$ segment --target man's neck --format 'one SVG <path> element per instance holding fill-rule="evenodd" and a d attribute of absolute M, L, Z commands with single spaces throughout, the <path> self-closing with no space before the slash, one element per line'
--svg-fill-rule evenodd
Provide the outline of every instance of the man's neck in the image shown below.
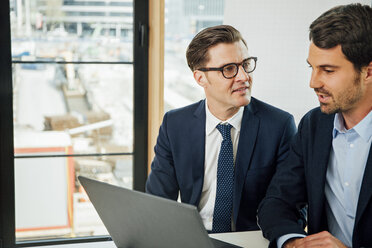
<path fill-rule="evenodd" d="M 365 115 L 366 117 L 372 109 L 372 97 L 367 98 L 369 97 L 365 98 L 363 102 L 359 103 L 358 106 L 347 111 L 341 112 L 342 115 L 344 119 L 345 129 L 350 129 L 357 125 L 360 121 L 364 119 Z"/>
<path fill-rule="evenodd" d="M 213 115 L 217 118 L 222 121 L 225 121 L 233 116 L 238 112 L 240 108 L 238 107 L 233 107 L 225 109 L 221 108 L 216 108 L 212 106 L 211 107 L 209 103 L 208 105 L 208 108 L 212 115 Z"/>

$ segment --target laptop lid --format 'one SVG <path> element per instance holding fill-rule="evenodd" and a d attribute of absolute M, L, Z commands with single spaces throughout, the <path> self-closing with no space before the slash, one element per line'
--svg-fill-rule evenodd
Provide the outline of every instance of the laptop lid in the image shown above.
<path fill-rule="evenodd" d="M 181 248 L 200 247 L 216 247 L 208 236 L 196 207 L 191 205 L 181 203 L 163 198 L 101 182 L 81 176 L 78 178 L 88 195 L 97 212 L 115 243 L 118 248 L 131 247 L 172 248 L 177 247 Z M 231 247 L 237 247 L 232 244 Z"/>

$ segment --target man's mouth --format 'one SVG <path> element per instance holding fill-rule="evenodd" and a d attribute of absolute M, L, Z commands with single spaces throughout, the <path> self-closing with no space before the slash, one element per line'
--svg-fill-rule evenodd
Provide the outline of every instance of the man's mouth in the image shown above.
<path fill-rule="evenodd" d="M 329 94 L 317 92 L 316 93 L 318 97 L 319 102 L 322 103 L 326 103 L 330 101 L 331 97 L 331 95 Z"/>
<path fill-rule="evenodd" d="M 236 89 L 231 92 L 233 93 L 237 92 L 240 93 L 245 93 L 247 89 L 248 91 L 249 87 L 245 86 L 243 87 L 241 87 Z"/>

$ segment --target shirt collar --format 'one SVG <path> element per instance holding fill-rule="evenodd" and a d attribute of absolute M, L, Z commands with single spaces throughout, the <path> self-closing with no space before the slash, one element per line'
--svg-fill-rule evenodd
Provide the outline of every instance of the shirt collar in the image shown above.
<path fill-rule="evenodd" d="M 212 114 L 209 110 L 207 102 L 207 98 L 205 101 L 206 121 L 206 134 L 207 136 L 215 129 L 217 125 L 221 123 L 223 124 L 228 123 L 232 125 L 237 131 L 240 131 L 243 114 L 244 107 L 240 107 L 237 113 L 236 113 L 230 118 L 225 121 L 222 121 L 220 120 Z"/>
<path fill-rule="evenodd" d="M 347 131 L 344 125 L 344 120 L 342 114 L 338 113 L 335 114 L 334 123 L 333 133 L 333 138 L 335 138 L 336 137 L 338 133 L 345 133 Z"/>
<path fill-rule="evenodd" d="M 372 110 L 371 110 L 368 115 L 363 118 L 358 124 L 351 129 L 347 130 L 344 125 L 344 120 L 342 114 L 338 113 L 336 113 L 334 120 L 333 138 L 335 138 L 336 137 L 338 133 L 345 133 L 351 130 L 353 130 L 363 139 L 368 143 L 372 136 Z"/>

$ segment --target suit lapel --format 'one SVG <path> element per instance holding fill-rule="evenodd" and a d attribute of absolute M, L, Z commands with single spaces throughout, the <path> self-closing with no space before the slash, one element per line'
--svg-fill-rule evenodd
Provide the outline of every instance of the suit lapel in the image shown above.
<path fill-rule="evenodd" d="M 206 121 L 205 104 L 205 100 L 201 101 L 195 112 L 193 113 L 193 117 L 188 134 L 189 135 L 187 139 L 189 140 L 188 144 L 192 145 L 191 150 L 192 157 L 193 162 L 192 166 L 193 186 L 193 190 L 191 198 L 190 203 L 198 206 L 200 200 L 203 184 L 204 179 L 204 175 L 205 147 L 205 126 Z"/>
<path fill-rule="evenodd" d="M 354 230 L 361 218 L 363 213 L 367 207 L 368 203 L 371 199 L 372 195 L 372 144 L 371 146 L 364 174 L 360 193 L 357 208 L 356 217 Z"/>
<path fill-rule="evenodd" d="M 309 149 L 311 149 L 310 154 L 312 161 L 311 168 L 308 168 L 308 173 L 311 174 L 308 178 L 311 178 L 311 183 L 307 184 L 313 189 L 308 191 L 312 194 L 309 196 L 309 202 L 313 203 L 312 207 L 315 211 L 313 218 L 314 222 L 313 223 L 315 230 L 321 229 L 325 224 L 324 212 L 325 194 L 324 192 L 326 179 L 326 175 L 329 158 L 332 147 L 332 133 L 333 129 L 334 115 L 326 115 L 322 113 L 316 121 L 320 124 L 316 128 L 318 129 L 312 132 L 315 133 L 314 142 Z"/>
<path fill-rule="evenodd" d="M 234 220 L 236 224 L 240 204 L 242 192 L 245 180 L 246 174 L 251 163 L 250 163 L 255 145 L 259 127 L 259 118 L 255 115 L 256 109 L 253 97 L 250 104 L 244 108 L 239 140 L 238 149 L 236 157 L 235 170 L 235 183 L 233 211 L 234 215 Z"/>

